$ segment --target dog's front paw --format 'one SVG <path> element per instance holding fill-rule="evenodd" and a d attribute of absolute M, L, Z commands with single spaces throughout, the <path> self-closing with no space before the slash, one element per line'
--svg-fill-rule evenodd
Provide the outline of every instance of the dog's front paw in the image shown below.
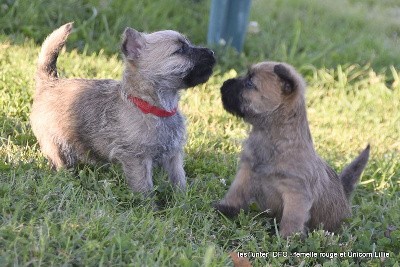
<path fill-rule="evenodd" d="M 213 208 L 218 211 L 222 214 L 229 218 L 231 218 L 235 217 L 239 214 L 240 210 L 238 208 L 217 202 L 213 204 Z"/>

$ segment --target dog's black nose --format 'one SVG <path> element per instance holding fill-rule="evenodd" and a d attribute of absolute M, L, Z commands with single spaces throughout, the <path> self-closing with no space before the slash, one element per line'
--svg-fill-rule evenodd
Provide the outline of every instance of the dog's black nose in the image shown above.
<path fill-rule="evenodd" d="M 212 58 L 212 64 L 213 66 L 216 62 L 216 59 L 214 51 L 210 49 L 207 49 L 208 56 L 211 58 Z"/>
<path fill-rule="evenodd" d="M 224 82 L 222 86 L 222 88 L 227 88 L 234 85 L 237 81 L 237 80 L 236 78 L 232 78 L 230 79 L 229 79 L 225 81 Z"/>

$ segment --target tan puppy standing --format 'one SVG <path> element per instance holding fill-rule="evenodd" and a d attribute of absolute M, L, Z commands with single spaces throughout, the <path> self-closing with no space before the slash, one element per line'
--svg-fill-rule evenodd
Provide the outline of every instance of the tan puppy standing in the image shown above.
<path fill-rule="evenodd" d="M 225 109 L 229 112 L 242 118 L 253 126 L 249 136 L 244 145 L 237 175 L 224 199 L 215 205 L 216 209 L 228 216 L 235 216 L 242 209 L 247 210 L 250 203 L 256 203 L 262 210 L 266 210 L 269 215 L 280 220 L 280 234 L 285 237 L 297 232 L 305 233 L 306 229 L 313 229 L 322 224 L 323 228 L 330 231 L 337 230 L 343 220 L 351 215 L 349 200 L 351 194 L 369 158 L 369 145 L 339 176 L 316 153 L 308 125 L 304 95 L 305 91 L 305 82 L 292 66 L 284 63 L 270 62 L 263 62 L 253 66 L 245 76 L 227 80 L 221 88 L 222 100 Z"/>
<path fill-rule="evenodd" d="M 183 167 L 183 147 L 185 139 L 184 119 L 178 109 L 179 90 L 191 87 L 206 82 L 212 73 L 212 68 L 215 63 L 214 53 L 210 49 L 194 46 L 180 33 L 173 31 L 162 31 L 149 34 L 141 33 L 129 27 L 125 30 L 121 49 L 125 60 L 125 68 L 121 81 L 101 79 L 63 79 L 58 77 L 56 65 L 58 55 L 72 29 L 72 23 L 68 23 L 53 32 L 44 42 L 39 56 L 36 80 L 36 88 L 31 116 L 31 125 L 42 151 L 55 169 L 74 167 L 79 162 L 111 161 L 121 163 L 128 183 L 132 190 L 147 193 L 153 189 L 152 166 L 159 164 L 165 169 L 172 183 L 183 190 L 187 184 Z"/>

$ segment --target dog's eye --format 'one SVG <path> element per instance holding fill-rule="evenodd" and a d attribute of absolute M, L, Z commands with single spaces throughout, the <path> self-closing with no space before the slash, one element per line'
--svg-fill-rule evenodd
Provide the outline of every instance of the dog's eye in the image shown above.
<path fill-rule="evenodd" d="M 255 85 L 252 80 L 251 77 L 248 77 L 245 81 L 245 87 L 247 88 L 254 89 L 255 87 Z"/>
<path fill-rule="evenodd" d="M 182 42 L 181 45 L 181 47 L 173 53 L 176 54 L 185 54 L 188 50 L 189 47 L 187 43 Z"/>

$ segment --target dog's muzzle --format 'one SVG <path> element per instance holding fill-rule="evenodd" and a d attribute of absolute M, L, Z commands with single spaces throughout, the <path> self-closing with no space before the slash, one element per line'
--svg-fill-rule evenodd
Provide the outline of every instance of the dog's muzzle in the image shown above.
<path fill-rule="evenodd" d="M 242 98 L 243 82 L 239 79 L 229 79 L 223 83 L 223 85 L 220 90 L 221 90 L 222 101 L 224 109 L 230 113 L 237 116 L 242 117 L 244 117 L 244 114 L 241 107 L 242 107 L 243 97 Z"/>
<path fill-rule="evenodd" d="M 205 82 L 208 80 L 212 73 L 213 66 L 215 65 L 216 61 L 214 53 L 211 49 L 199 47 L 192 47 L 190 54 L 191 59 L 194 64 L 193 68 L 189 72 L 184 78 L 184 82 L 188 87 L 192 87 Z"/>

